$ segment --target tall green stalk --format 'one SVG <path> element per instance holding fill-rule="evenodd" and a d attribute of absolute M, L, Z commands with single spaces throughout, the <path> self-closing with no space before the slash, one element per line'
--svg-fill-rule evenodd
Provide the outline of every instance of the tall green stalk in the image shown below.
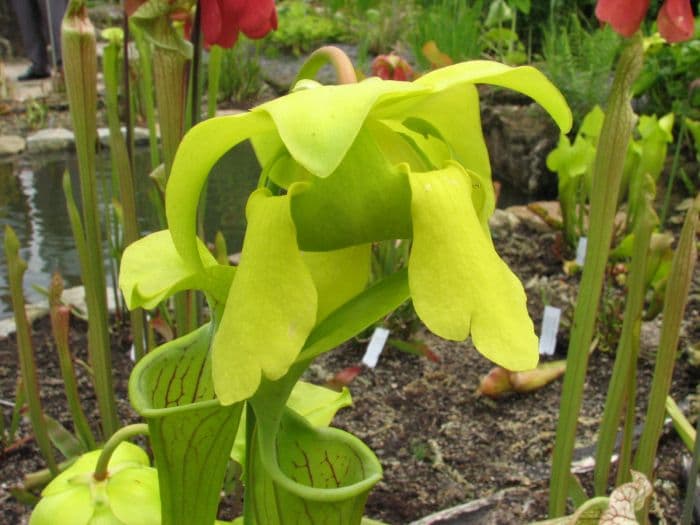
<path fill-rule="evenodd" d="M 625 157 L 632 130 L 634 115 L 630 106 L 632 85 L 641 69 L 643 58 L 642 36 L 638 35 L 627 46 L 619 60 L 599 141 L 593 174 L 588 251 L 585 261 L 579 294 L 575 308 L 567 360 L 567 370 L 564 381 L 553 459 L 550 487 L 549 513 L 551 517 L 561 516 L 565 512 L 570 468 L 588 361 L 589 350 L 593 335 L 611 239 Z"/>
<path fill-rule="evenodd" d="M 105 101 L 110 138 L 110 150 L 113 169 L 117 176 L 119 184 L 119 200 L 121 204 L 124 233 L 124 248 L 139 239 L 139 234 L 134 183 L 134 175 L 126 141 L 121 131 L 121 123 L 119 117 L 118 91 L 120 66 L 119 53 L 122 43 L 115 35 L 104 49 L 103 56 L 103 70 L 105 86 Z M 136 358 L 140 359 L 145 353 L 144 340 L 145 331 L 144 326 L 143 313 L 142 309 L 135 309 L 130 312 L 130 322 Z"/>
<path fill-rule="evenodd" d="M 621 335 L 617 348 L 614 367 L 607 394 L 596 451 L 594 482 L 596 496 L 606 495 L 611 459 L 614 448 L 624 400 L 629 406 L 634 407 L 636 399 L 631 394 L 629 387 L 636 375 L 633 370 L 636 366 L 639 347 L 639 335 L 646 288 L 645 276 L 648 251 L 653 229 L 658 222 L 653 206 L 653 180 L 651 190 L 645 194 L 645 206 L 641 209 L 634 234 L 634 244 L 628 282 L 628 291 Z M 632 443 L 625 443 L 622 448 L 628 450 Z"/>
<path fill-rule="evenodd" d="M 53 277 L 49 293 L 50 315 L 53 336 L 59 359 L 61 374 L 64 384 L 64 388 L 69 408 L 76 432 L 87 451 L 97 447 L 87 419 L 80 403 L 74 367 L 68 343 L 70 308 L 61 304 L 60 300 L 63 289 L 63 281 L 57 272 Z"/>
<path fill-rule="evenodd" d="M 172 27 L 166 11 L 157 10 L 152 13 L 146 12 L 138 16 L 138 10 L 132 17 L 133 21 L 148 28 L 147 34 L 154 44 L 153 61 L 156 99 L 161 136 L 163 158 L 165 169 L 166 181 L 169 176 L 177 149 L 184 133 L 187 91 L 187 63 L 193 53 L 191 47 Z M 183 292 L 175 296 L 176 323 L 178 334 L 182 335 L 194 330 L 196 318 L 192 307 L 194 303 L 191 292 Z"/>
<path fill-rule="evenodd" d="M 170 172 L 176 151 L 184 132 L 184 124 L 186 97 L 186 85 L 185 78 L 187 59 L 178 51 L 156 45 L 154 50 L 153 57 L 156 98 L 161 135 L 163 158 L 166 170 L 166 177 Z"/>
<path fill-rule="evenodd" d="M 695 238 L 699 220 L 700 206 L 700 193 L 688 211 L 683 226 L 678 246 L 674 255 L 664 299 L 663 322 L 659 345 L 646 415 L 645 424 L 633 464 L 635 469 L 651 479 L 653 465 L 665 415 L 665 402 L 670 388 L 676 357 L 681 323 L 687 300 L 697 256 L 696 242 Z"/>
<path fill-rule="evenodd" d="M 26 271 L 27 265 L 19 256 L 19 242 L 15 233 L 10 227 L 6 225 L 4 247 L 8 268 L 10 288 L 15 321 L 21 375 L 29 411 L 29 415 L 36 442 L 52 474 L 56 475 L 59 471 L 53 452 L 42 410 L 34 354 L 30 334 L 30 330 L 25 311 L 25 305 L 22 286 L 24 272 Z"/>
<path fill-rule="evenodd" d="M 687 479 L 686 488 L 686 495 L 684 500 L 683 511 L 681 519 L 681 525 L 691 525 L 693 520 L 693 513 L 695 505 L 698 474 L 700 467 L 700 436 L 700 418 L 698 418 L 696 425 L 696 435 L 693 450 L 693 458 Z"/>
<path fill-rule="evenodd" d="M 88 255 L 81 266 L 89 318 L 88 333 L 88 348 L 93 369 L 95 390 L 101 418 L 104 437 L 108 437 L 116 430 L 118 423 L 116 404 L 114 395 L 106 297 L 106 289 L 95 172 L 96 120 L 97 106 L 97 70 L 95 29 L 87 16 L 86 0 L 70 0 L 62 25 L 62 38 L 65 82 L 75 135 L 80 179 L 80 188 L 83 212 L 84 242 Z"/>
<path fill-rule="evenodd" d="M 221 73 L 221 65 L 223 49 L 217 45 L 212 45 L 209 52 L 208 73 L 207 116 L 210 118 L 214 117 L 216 113 Z"/>
<path fill-rule="evenodd" d="M 147 126 L 149 131 L 149 146 L 151 170 L 155 169 L 160 163 L 160 154 L 158 146 L 158 138 L 156 128 L 156 116 L 154 98 L 152 52 L 152 44 L 144 37 L 142 29 L 132 25 L 130 29 L 138 50 L 140 67 L 139 70 L 139 86 L 144 107 Z"/>

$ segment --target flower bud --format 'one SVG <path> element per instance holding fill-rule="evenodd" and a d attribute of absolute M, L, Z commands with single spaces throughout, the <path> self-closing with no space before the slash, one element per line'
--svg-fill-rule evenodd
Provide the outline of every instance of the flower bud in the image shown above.
<path fill-rule="evenodd" d="M 55 478 L 42 492 L 42 498 L 33 511 L 29 521 L 29 525 L 86 525 L 90 524 L 147 525 L 156 525 L 160 523 L 160 503 L 157 471 L 149 466 L 148 457 L 142 449 L 128 442 L 123 442 L 117 448 L 111 458 L 107 477 L 99 482 L 93 475 L 101 450 L 92 451 L 83 455 L 71 466 Z"/>

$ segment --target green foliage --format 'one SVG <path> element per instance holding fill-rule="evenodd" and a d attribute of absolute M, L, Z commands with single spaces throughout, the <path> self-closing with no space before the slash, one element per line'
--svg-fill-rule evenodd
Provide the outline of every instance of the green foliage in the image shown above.
<path fill-rule="evenodd" d="M 620 48 L 620 38 L 610 27 L 588 31 L 576 15 L 573 15 L 561 24 L 556 24 L 551 19 L 545 32 L 542 49 L 542 54 L 545 61 L 542 65 L 544 72 L 561 90 L 573 110 L 575 122 L 580 122 L 585 114 L 596 104 L 602 105 L 607 98 L 610 89 L 614 64 Z"/>
<path fill-rule="evenodd" d="M 241 35 L 237 44 L 231 48 L 221 50 L 221 65 L 219 81 L 219 93 L 218 98 L 222 100 L 242 102 L 253 98 L 259 93 L 263 83 L 259 61 L 259 44 L 247 39 Z"/>
<path fill-rule="evenodd" d="M 700 77 L 700 39 L 695 39 L 670 45 L 662 41 L 649 40 L 649 46 L 646 50 L 643 70 L 634 86 L 635 96 L 639 97 L 641 106 L 644 112 L 661 114 L 673 111 L 679 113 L 683 110 L 681 106 L 688 100 L 691 83 Z M 696 101 L 690 100 L 690 106 L 700 113 L 700 90 L 695 90 Z"/>
<path fill-rule="evenodd" d="M 353 9 L 347 11 L 345 16 L 349 18 L 352 34 L 359 36 L 358 49 L 358 66 L 363 66 L 369 54 L 374 55 L 388 53 L 396 48 L 405 39 L 407 30 L 414 22 L 417 12 L 413 0 L 402 1 L 398 0 L 386 0 L 379 2 L 374 2 L 374 5 L 363 10 L 359 4 Z"/>
<path fill-rule="evenodd" d="M 434 41 L 440 50 L 452 58 L 454 62 L 471 59 L 480 58 L 484 50 L 484 43 L 481 37 L 483 26 L 484 5 L 483 0 L 476 0 L 472 2 L 466 2 L 462 0 L 435 0 L 419 9 L 406 37 L 418 62 L 425 68 L 431 66 L 421 51 L 423 47 L 428 41 Z"/>
<path fill-rule="evenodd" d="M 43 128 L 46 126 L 46 122 L 48 111 L 46 103 L 37 99 L 31 98 L 26 102 L 25 111 L 26 124 L 29 129 L 35 130 Z"/>
<path fill-rule="evenodd" d="M 308 52 L 322 44 L 341 40 L 345 34 L 344 26 L 341 21 L 333 17 L 328 10 L 321 7 L 316 7 L 306 0 L 283 0 L 277 6 L 278 20 L 278 29 L 268 35 L 268 40 L 275 48 L 291 52 L 298 55 Z"/>
<path fill-rule="evenodd" d="M 529 14 L 531 5 L 529 0 L 492 0 L 489 7 L 485 23 L 487 30 L 483 36 L 489 54 L 499 60 L 514 65 L 524 64 L 528 58 L 525 48 L 517 32 L 518 13 Z"/>
<path fill-rule="evenodd" d="M 600 107 L 595 106 L 584 118 L 573 145 L 566 136 L 562 135 L 556 149 L 547 156 L 547 167 L 557 173 L 559 181 L 559 199 L 562 211 L 564 232 L 570 247 L 574 247 L 579 236 L 584 235 L 584 223 L 585 207 L 591 195 L 592 173 L 599 136 L 604 116 Z M 673 141 L 672 130 L 675 115 L 669 114 L 662 117 L 643 115 L 639 118 L 625 156 L 621 195 L 627 202 L 627 231 L 633 231 L 639 208 L 643 206 L 644 195 L 648 190 L 647 185 L 652 184 L 652 191 L 664 167 L 668 144 Z"/>

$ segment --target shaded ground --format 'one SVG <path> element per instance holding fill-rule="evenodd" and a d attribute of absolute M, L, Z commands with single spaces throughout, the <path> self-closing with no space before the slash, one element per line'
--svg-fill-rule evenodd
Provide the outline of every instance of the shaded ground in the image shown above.
<path fill-rule="evenodd" d="M 423 338 L 440 359 L 437 363 L 388 348 L 374 371 L 365 371 L 351 385 L 355 406 L 340 412 L 335 424 L 356 434 L 375 451 L 384 468 L 384 477 L 369 497 L 367 514 L 392 524 L 404 524 L 446 507 L 511 488 L 498 507 L 503 516 L 493 523 L 521 523 L 545 516 L 550 457 L 559 407 L 560 381 L 529 395 L 516 395 L 495 402 L 473 394 L 481 378 L 492 366 L 467 343 L 449 343 L 427 334 Z M 495 239 L 499 251 L 527 285 L 530 311 L 538 328 L 545 297 L 552 304 L 564 307 L 567 318 L 578 278 L 561 275 L 556 236 L 552 233 L 537 233 L 522 226 Z M 25 423 L 15 444 L 0 454 L 0 523 L 24 523 L 29 509 L 11 497 L 8 491 L 25 474 L 43 467 Z M 683 447 L 673 431 L 667 431 L 662 441 L 655 486 L 657 522 L 677 523 L 684 491 L 681 462 Z M 592 444 L 612 366 L 612 355 L 598 351 L 592 355 L 584 405 L 581 415 L 577 449 Z M 48 335 L 48 322 L 42 319 L 34 324 L 42 381 L 42 393 L 47 413 L 68 424 L 58 367 Z M 310 368 L 309 378 L 321 384 L 333 373 L 359 362 L 365 348 L 353 341 L 341 350 L 324 356 Z M 119 332 L 113 336 L 115 376 L 122 420 L 131 420 L 134 416 L 125 399 L 127 376 L 131 366 L 127 354 L 128 341 Z M 4 402 L 13 399 L 17 373 L 15 343 L 13 339 L 0 342 L 0 396 Z M 684 399 L 697 388 L 698 370 L 691 367 L 685 355 L 681 354 L 673 381 L 673 395 L 676 400 Z M 686 315 L 686 331 L 681 346 L 700 340 L 700 284 L 697 273 Z M 84 322 L 73 322 L 72 345 L 78 359 L 85 360 Z M 640 378 L 640 414 L 644 407 L 652 366 L 646 351 Z M 94 402 L 84 369 L 79 367 L 85 404 L 94 413 Z M 560 336 L 558 351 L 566 348 L 565 334 Z M 11 409 L 3 403 L 2 411 L 7 420 Z M 583 474 L 584 484 L 590 484 L 590 475 Z"/>

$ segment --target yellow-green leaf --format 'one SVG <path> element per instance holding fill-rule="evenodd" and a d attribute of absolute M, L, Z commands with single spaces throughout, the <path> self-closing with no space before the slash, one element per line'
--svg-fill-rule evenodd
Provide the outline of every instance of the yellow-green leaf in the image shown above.
<path fill-rule="evenodd" d="M 129 245 L 124 252 L 121 263 L 119 284 L 129 308 L 143 307 L 147 309 L 154 308 L 160 302 L 178 291 L 188 289 L 202 289 L 213 295 L 216 300 L 223 301 L 236 268 L 219 265 L 206 247 L 199 239 L 195 238 L 195 243 L 202 266 L 199 270 L 188 266 L 176 250 L 169 230 L 164 230 L 149 235 Z"/>

